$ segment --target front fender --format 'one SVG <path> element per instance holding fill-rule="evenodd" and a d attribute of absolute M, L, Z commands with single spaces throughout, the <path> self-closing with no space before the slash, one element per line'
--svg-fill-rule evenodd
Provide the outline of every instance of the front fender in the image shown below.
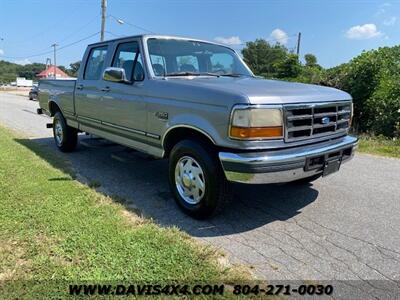
<path fill-rule="evenodd" d="M 201 116 L 193 114 L 181 114 L 172 118 L 166 125 L 166 129 L 162 137 L 162 144 L 164 145 L 165 138 L 173 129 L 181 127 L 188 128 L 198 131 L 206 136 L 211 140 L 213 144 L 218 145 L 222 138 L 221 134 L 221 130 L 218 125 L 222 124 L 213 125 L 213 123 Z"/>

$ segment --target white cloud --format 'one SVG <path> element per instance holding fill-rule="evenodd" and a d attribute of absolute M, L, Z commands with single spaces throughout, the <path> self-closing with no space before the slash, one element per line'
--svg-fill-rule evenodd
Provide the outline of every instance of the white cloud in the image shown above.
<path fill-rule="evenodd" d="M 384 3 L 380 5 L 378 10 L 375 14 L 375 16 L 379 16 L 378 17 L 385 14 L 386 13 L 388 8 L 392 6 L 391 5 L 390 3 Z"/>
<path fill-rule="evenodd" d="M 242 44 L 242 43 L 241 39 L 237 36 L 232 36 L 230 37 L 218 37 L 214 38 L 215 41 L 222 44 L 229 45 L 238 45 Z"/>
<path fill-rule="evenodd" d="M 390 17 L 384 20 L 383 23 L 386 26 L 392 26 L 396 23 L 397 19 L 397 17 L 393 16 L 391 17 Z"/>
<path fill-rule="evenodd" d="M 276 42 L 284 45 L 287 44 L 288 40 L 288 36 L 286 32 L 278 28 L 274 30 L 273 30 L 270 35 L 271 39 L 272 39 Z"/>
<path fill-rule="evenodd" d="M 4 55 L 4 50 L 0 49 L 0 55 Z"/>
<path fill-rule="evenodd" d="M 15 60 L 14 63 L 21 65 L 31 64 L 32 62 L 28 59 L 24 59 L 22 60 Z"/>
<path fill-rule="evenodd" d="M 363 24 L 365 25 L 360 25 L 354 26 L 348 29 L 345 35 L 348 39 L 355 39 L 360 40 L 365 39 L 369 39 L 381 36 L 382 34 L 377 28 L 375 24 Z"/>
<path fill-rule="evenodd" d="M 395 24 L 398 19 L 397 17 L 392 15 L 391 10 L 391 6 L 393 6 L 389 3 L 384 3 L 380 5 L 378 10 L 377 11 L 374 15 L 374 17 L 378 19 L 383 25 L 387 26 L 391 26 L 395 25 Z"/>

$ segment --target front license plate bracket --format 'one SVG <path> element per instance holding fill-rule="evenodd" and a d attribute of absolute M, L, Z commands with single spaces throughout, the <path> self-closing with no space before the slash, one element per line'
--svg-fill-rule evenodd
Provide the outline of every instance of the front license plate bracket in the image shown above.
<path fill-rule="evenodd" d="M 340 167 L 342 159 L 340 158 L 334 158 L 336 159 L 332 159 L 326 160 L 324 166 L 323 171 L 323 175 L 324 177 L 336 172 L 340 169 Z"/>

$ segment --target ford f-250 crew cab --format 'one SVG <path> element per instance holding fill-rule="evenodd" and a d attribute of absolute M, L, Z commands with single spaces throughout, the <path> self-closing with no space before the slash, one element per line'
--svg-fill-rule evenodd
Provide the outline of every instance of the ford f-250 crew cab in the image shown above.
<path fill-rule="evenodd" d="M 348 135 L 352 114 L 352 100 L 350 95 L 342 91 L 326 87 L 257 78 L 250 70 L 235 51 L 225 46 L 195 39 L 155 35 L 140 35 L 102 42 L 89 45 L 84 55 L 77 80 L 42 80 L 39 84 L 39 113 L 43 112 L 53 117 L 53 128 L 55 143 L 61 151 L 72 151 L 77 144 L 77 132 L 86 132 L 147 153 L 158 158 L 169 158 L 169 180 L 172 193 L 180 207 L 193 217 L 202 218 L 209 216 L 219 208 L 230 193 L 229 182 L 259 183 L 308 182 L 337 171 L 343 163 L 351 159 L 357 144 L 357 138 Z"/>

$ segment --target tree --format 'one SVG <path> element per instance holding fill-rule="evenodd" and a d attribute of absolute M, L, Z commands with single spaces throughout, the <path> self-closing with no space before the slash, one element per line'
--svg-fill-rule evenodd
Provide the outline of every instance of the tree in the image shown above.
<path fill-rule="evenodd" d="M 67 68 L 67 73 L 69 76 L 76 77 L 78 76 L 79 69 L 80 67 L 81 61 L 78 61 L 70 64 L 70 68 L 68 70 Z"/>
<path fill-rule="evenodd" d="M 0 61 L 0 84 L 4 83 L 8 83 L 16 80 L 17 72 L 18 65 L 16 64 L 1 60 Z"/>
<path fill-rule="evenodd" d="M 300 75 L 301 71 L 302 71 L 301 66 L 298 60 L 298 56 L 295 54 L 288 54 L 286 58 L 276 63 L 275 66 L 278 78 L 294 78 Z"/>
<path fill-rule="evenodd" d="M 282 45 L 278 43 L 273 45 L 269 44 L 266 40 L 262 39 L 257 39 L 253 42 L 247 42 L 245 47 L 242 51 L 243 56 L 244 60 L 251 69 L 256 75 L 262 75 L 266 77 L 274 77 L 276 72 L 275 64 L 285 59 L 288 52 L 286 48 Z"/>
<path fill-rule="evenodd" d="M 305 53 L 304 58 L 306 62 L 305 66 L 310 67 L 318 67 L 316 66 L 320 67 L 317 63 L 317 59 L 315 55 L 308 53 L 310 54 L 306 54 Z"/>
<path fill-rule="evenodd" d="M 62 71 L 66 73 L 67 71 L 66 67 L 61 65 L 56 66 Z"/>
<path fill-rule="evenodd" d="M 32 79 L 32 80 L 36 79 L 36 75 L 45 69 L 45 64 L 39 63 L 31 63 L 33 64 L 22 65 L 18 65 L 17 68 L 17 75 L 20 77 L 24 77 L 27 79 Z"/>

